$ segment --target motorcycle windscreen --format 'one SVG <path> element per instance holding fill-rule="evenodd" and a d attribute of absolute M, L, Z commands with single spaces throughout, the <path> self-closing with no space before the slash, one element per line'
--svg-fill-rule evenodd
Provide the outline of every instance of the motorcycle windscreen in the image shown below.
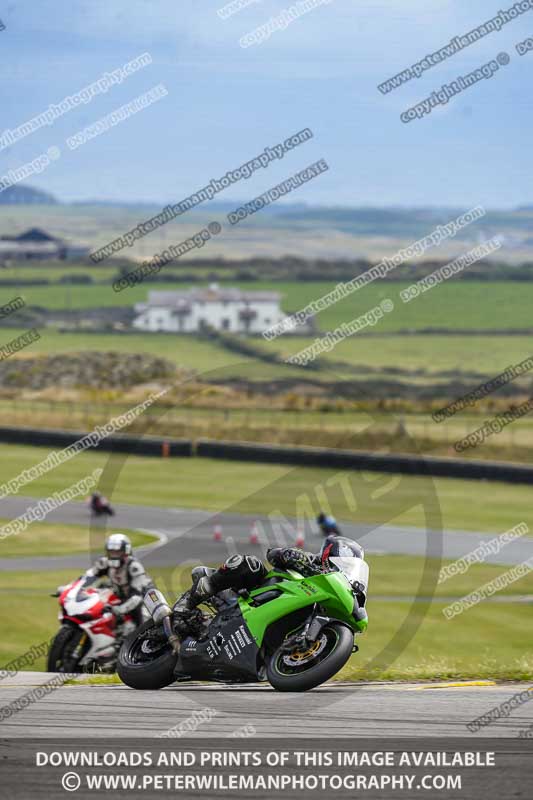
<path fill-rule="evenodd" d="M 369 565 L 362 559 L 354 557 L 330 557 L 329 561 L 335 565 L 338 570 L 342 572 L 351 584 L 356 581 L 364 586 L 365 594 L 368 592 L 369 570 Z"/>

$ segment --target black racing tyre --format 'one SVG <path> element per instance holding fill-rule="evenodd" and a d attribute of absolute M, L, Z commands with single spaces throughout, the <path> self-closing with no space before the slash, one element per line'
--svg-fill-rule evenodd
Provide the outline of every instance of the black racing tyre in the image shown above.
<path fill-rule="evenodd" d="M 71 653 L 81 638 L 82 630 L 75 627 L 69 624 L 63 624 L 54 638 L 50 647 L 47 660 L 47 672 L 74 671 L 74 666 L 71 662 Z"/>
<path fill-rule="evenodd" d="M 344 665 L 348 660 L 352 652 L 354 641 L 354 634 L 347 626 L 340 623 L 332 622 L 324 626 L 316 642 L 305 651 L 297 650 L 288 653 L 278 648 L 267 661 L 267 676 L 271 685 L 278 691 L 306 691 L 320 685 L 334 676 Z"/>
<path fill-rule="evenodd" d="M 174 671 L 177 661 L 176 654 L 162 633 L 162 629 L 155 626 L 153 620 L 148 620 L 127 637 L 120 648 L 117 661 L 117 672 L 122 681 L 132 688 L 142 690 L 153 690 L 160 689 L 174 682 Z"/>

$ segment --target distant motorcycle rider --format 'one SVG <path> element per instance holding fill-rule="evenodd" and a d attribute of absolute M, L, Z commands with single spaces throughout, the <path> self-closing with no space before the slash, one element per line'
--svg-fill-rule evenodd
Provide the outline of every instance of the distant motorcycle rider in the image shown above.
<path fill-rule="evenodd" d="M 113 515 L 113 511 L 106 497 L 105 497 L 98 491 L 94 491 L 91 496 L 89 503 L 91 511 L 96 514 L 99 514 L 103 512 Z"/>
<path fill-rule="evenodd" d="M 105 545 L 106 554 L 96 560 L 92 567 L 86 571 L 81 589 L 89 587 L 100 579 L 107 578 L 111 585 L 112 590 L 121 600 L 121 604 L 105 606 L 104 611 L 113 613 L 120 623 L 125 615 L 131 615 L 136 628 L 146 620 L 146 614 L 142 601 L 144 596 L 149 589 L 155 587 L 142 564 L 133 554 L 130 540 L 125 534 L 113 533 L 107 539 Z M 130 631 L 122 631 L 124 635 Z"/>
<path fill-rule="evenodd" d="M 198 635 L 203 628 L 203 616 L 197 606 L 220 592 L 230 589 L 234 591 L 255 589 L 263 583 L 269 570 L 260 559 L 254 556 L 236 554 L 227 559 L 225 563 L 209 574 L 209 570 L 204 567 L 196 567 L 192 572 L 193 582 L 192 588 L 184 593 L 175 604 L 173 610 L 173 619 L 177 634 L 183 637 L 191 633 Z M 326 539 L 319 552 L 315 554 L 294 547 L 272 548 L 267 551 L 266 557 L 273 567 L 285 571 L 291 569 L 306 577 L 339 569 L 331 559 L 346 556 L 364 558 L 363 548 L 356 542 L 343 537 L 331 536 Z M 366 599 L 364 595 L 365 587 L 360 587 L 360 605 L 364 606 Z"/>
<path fill-rule="evenodd" d="M 340 536 L 341 532 L 335 519 L 333 516 L 325 514 L 324 512 L 320 512 L 316 519 L 317 522 L 321 531 L 324 536 L 335 535 Z"/>

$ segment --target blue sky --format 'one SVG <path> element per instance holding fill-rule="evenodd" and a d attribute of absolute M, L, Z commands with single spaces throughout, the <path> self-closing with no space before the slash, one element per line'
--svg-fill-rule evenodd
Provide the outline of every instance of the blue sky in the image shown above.
<path fill-rule="evenodd" d="M 316 160 L 324 157 L 331 170 L 292 194 L 291 201 L 330 205 L 485 206 L 504 208 L 533 202 L 532 164 L 529 155 L 533 124 L 531 93 L 533 51 L 520 58 L 514 46 L 533 34 L 533 10 L 386 96 L 375 88 L 383 81 L 512 5 L 512 0 L 336 0 L 312 10 L 259 45 L 241 48 L 239 38 L 290 6 L 290 0 L 261 0 L 224 21 L 216 13 L 226 0 L 21 0 L 0 8 L 0 18 L 7 28 L 0 32 L 2 131 L 20 124 L 146 50 L 154 62 L 112 89 L 0 153 L 0 175 L 27 162 L 53 145 L 61 147 L 62 157 L 28 182 L 67 200 L 93 198 L 176 202 L 293 133 L 310 126 L 315 138 L 249 180 L 228 188 L 218 199 L 248 200 Z M 400 113 L 430 95 L 432 91 L 491 60 L 502 51 L 512 56 L 510 64 L 426 117 L 406 125 L 400 121 Z M 161 82 L 168 89 L 168 96 L 71 153 L 64 139 Z"/>

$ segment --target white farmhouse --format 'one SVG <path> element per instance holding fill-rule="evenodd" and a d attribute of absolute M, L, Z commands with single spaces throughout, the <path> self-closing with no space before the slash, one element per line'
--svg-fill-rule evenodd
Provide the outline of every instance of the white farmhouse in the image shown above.
<path fill-rule="evenodd" d="M 222 288 L 214 284 L 207 288 L 197 288 L 181 291 L 149 291 L 147 303 L 137 303 L 134 310 L 138 313 L 132 325 L 137 329 L 154 332 L 159 331 L 182 333 L 194 333 L 208 326 L 220 331 L 256 334 L 286 318 L 280 307 L 280 293 L 272 291 L 243 291 L 238 288 Z"/>

